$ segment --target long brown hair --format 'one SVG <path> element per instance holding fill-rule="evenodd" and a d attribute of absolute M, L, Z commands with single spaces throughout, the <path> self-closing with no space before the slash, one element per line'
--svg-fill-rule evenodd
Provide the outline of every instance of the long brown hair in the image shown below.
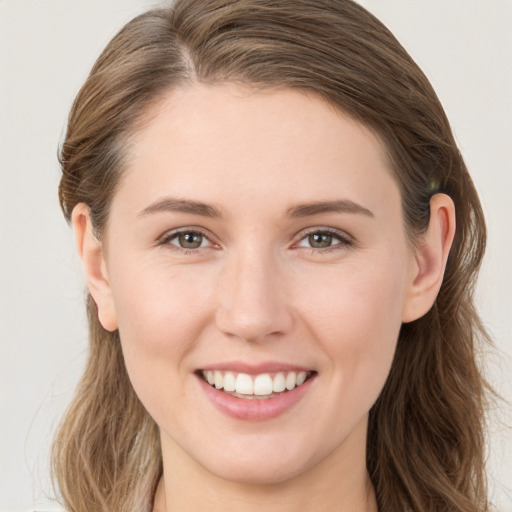
<path fill-rule="evenodd" d="M 426 228 L 429 221 L 429 200 L 438 190 L 450 195 L 456 206 L 457 231 L 440 292 L 432 309 L 422 318 L 402 326 L 390 375 L 381 394 L 370 413 L 367 447 L 367 465 L 381 511 L 480 512 L 488 510 L 484 465 L 484 416 L 487 386 L 477 365 L 479 350 L 488 339 L 473 304 L 473 287 L 484 251 L 486 232 L 480 203 L 440 103 L 428 80 L 395 38 L 377 19 L 351 0 L 179 0 L 172 5 L 147 12 L 128 23 L 105 48 L 74 102 L 60 156 L 63 175 L 58 193 L 66 219 L 80 201 L 90 206 L 96 235 L 101 239 L 112 199 L 123 170 L 131 136 L 152 105 L 169 90 L 189 82 L 212 83 L 231 82 L 259 88 L 291 88 L 315 94 L 373 130 L 385 145 L 401 192 L 405 225 L 413 242 Z M 89 296 L 90 350 L 87 366 L 74 399 L 60 427 L 53 446 L 53 473 L 68 512 L 149 510 L 162 469 L 158 429 L 134 393 L 127 376 L 117 332 L 109 333 L 100 326 L 94 301 Z"/>

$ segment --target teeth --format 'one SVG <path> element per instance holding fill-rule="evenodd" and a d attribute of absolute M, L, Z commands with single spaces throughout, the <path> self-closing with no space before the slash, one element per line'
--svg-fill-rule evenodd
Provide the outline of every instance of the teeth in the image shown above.
<path fill-rule="evenodd" d="M 297 376 L 297 386 L 299 386 L 304 383 L 307 377 L 307 373 L 303 371 L 304 372 L 299 372 Z"/>
<path fill-rule="evenodd" d="M 308 376 L 308 372 L 278 372 L 273 378 L 267 373 L 254 376 L 242 373 L 226 372 L 208 370 L 203 372 L 203 378 L 211 385 L 220 390 L 222 389 L 227 392 L 235 392 L 242 395 L 269 396 L 275 393 L 279 393 L 292 390 L 296 387 L 302 385 L 306 380 Z"/>
<path fill-rule="evenodd" d="M 286 388 L 286 381 L 285 377 L 283 373 L 277 373 L 273 380 L 273 392 L 283 392 Z"/>
<path fill-rule="evenodd" d="M 285 386 L 287 390 L 291 390 L 294 389 L 297 383 L 297 376 L 295 372 L 289 372 L 287 376 L 285 382 Z"/>
<path fill-rule="evenodd" d="M 232 392 L 236 390 L 236 384 L 235 375 L 231 372 L 227 372 L 224 376 L 224 384 L 223 388 L 225 391 Z"/>
<path fill-rule="evenodd" d="M 253 391 L 253 382 L 250 376 L 246 374 L 241 373 L 237 375 L 236 382 L 236 388 L 235 390 L 237 393 L 250 395 L 254 394 Z"/>
<path fill-rule="evenodd" d="M 207 382 L 211 385 L 213 385 L 215 382 L 214 372 L 212 371 L 208 371 L 207 373 L 206 371 L 206 376 Z"/>
<path fill-rule="evenodd" d="M 254 394 L 260 396 L 272 394 L 273 388 L 273 382 L 271 378 L 268 374 L 262 374 L 264 375 L 259 375 L 255 378 L 254 383 Z"/>

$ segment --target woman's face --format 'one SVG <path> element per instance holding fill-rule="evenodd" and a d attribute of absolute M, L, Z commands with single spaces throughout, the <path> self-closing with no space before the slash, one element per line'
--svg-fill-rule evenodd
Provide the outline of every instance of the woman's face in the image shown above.
<path fill-rule="evenodd" d="M 399 191 L 388 166 L 384 149 L 371 132 L 317 98 L 293 91 L 253 92 L 232 86 L 194 86 L 170 92 L 133 140 L 127 168 L 112 203 L 107 229 L 104 256 L 111 303 L 106 325 L 119 329 L 128 372 L 137 394 L 160 428 L 165 457 L 231 480 L 247 482 L 278 482 L 330 463 L 363 466 L 368 411 L 380 393 L 390 369 L 416 266 L 403 224 Z"/>

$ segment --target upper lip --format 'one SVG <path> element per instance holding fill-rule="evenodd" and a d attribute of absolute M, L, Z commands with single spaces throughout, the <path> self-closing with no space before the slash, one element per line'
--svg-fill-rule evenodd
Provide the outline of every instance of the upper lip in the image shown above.
<path fill-rule="evenodd" d="M 249 363 L 241 361 L 226 361 L 224 362 L 214 363 L 201 367 L 199 370 L 205 371 L 214 370 L 227 372 L 228 371 L 236 373 L 243 373 L 251 375 L 255 375 L 267 373 L 288 372 L 294 371 L 299 372 L 303 371 L 310 372 L 315 371 L 311 368 L 298 365 L 287 363 L 272 361 L 257 363 Z"/>

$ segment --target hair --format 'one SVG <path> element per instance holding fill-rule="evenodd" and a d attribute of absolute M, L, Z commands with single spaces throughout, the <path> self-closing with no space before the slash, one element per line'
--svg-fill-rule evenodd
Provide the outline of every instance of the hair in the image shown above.
<path fill-rule="evenodd" d="M 426 77 L 386 27 L 371 14 L 351 0 L 179 0 L 171 5 L 146 12 L 125 25 L 103 51 L 74 101 L 59 158 L 63 173 L 59 189 L 60 204 L 68 222 L 74 207 L 82 201 L 90 207 L 94 230 L 100 240 L 104 233 L 111 201 L 126 165 L 130 139 L 158 101 L 172 89 L 196 83 L 207 84 L 233 83 L 258 89 L 292 89 L 314 94 L 372 130 L 384 144 L 401 193 L 404 222 L 413 243 L 426 231 L 430 216 L 430 198 L 439 191 L 451 196 L 456 208 L 456 233 L 440 291 L 432 309 L 421 318 L 402 326 L 391 371 L 379 398 L 370 411 L 367 444 L 367 466 L 380 510 L 426 512 L 481 512 L 489 510 L 484 467 L 485 437 L 484 416 L 489 388 L 478 365 L 480 350 L 489 340 L 474 306 L 473 292 L 486 241 L 485 223 L 478 196 L 458 149 L 442 106 Z M 68 512 L 103 511 L 150 511 L 162 467 L 158 428 L 135 395 L 125 368 L 118 332 L 107 332 L 99 323 L 96 306 L 89 294 L 87 306 L 90 329 L 90 354 L 74 399 L 61 424 L 52 448 L 52 474 Z"/>

